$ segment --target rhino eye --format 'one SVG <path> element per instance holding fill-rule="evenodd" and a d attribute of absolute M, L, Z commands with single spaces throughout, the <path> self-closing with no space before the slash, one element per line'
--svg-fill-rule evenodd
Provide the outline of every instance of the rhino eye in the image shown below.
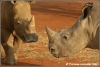
<path fill-rule="evenodd" d="M 18 24 L 21 24 L 21 21 L 17 21 Z"/>
<path fill-rule="evenodd" d="M 66 42 L 68 39 L 68 34 L 67 33 L 63 33 L 62 35 L 61 33 L 61 39 L 63 43 L 67 43 Z"/>
<path fill-rule="evenodd" d="M 61 35 L 63 39 L 68 39 L 67 35 L 68 36 L 69 35 L 64 33 L 62 34 Z"/>
<path fill-rule="evenodd" d="M 66 43 L 66 42 L 68 38 L 66 35 L 63 35 L 62 38 L 62 42 L 65 43 Z"/>
<path fill-rule="evenodd" d="M 63 36 L 64 39 L 67 39 L 67 36 Z"/>

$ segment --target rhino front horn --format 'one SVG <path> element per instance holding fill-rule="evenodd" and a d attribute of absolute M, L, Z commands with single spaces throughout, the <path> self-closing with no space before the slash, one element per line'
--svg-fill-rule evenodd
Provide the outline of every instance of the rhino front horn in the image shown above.
<path fill-rule="evenodd" d="M 52 30 L 48 27 L 46 25 L 45 29 L 46 28 L 47 35 L 49 36 L 49 40 L 56 32 Z"/>

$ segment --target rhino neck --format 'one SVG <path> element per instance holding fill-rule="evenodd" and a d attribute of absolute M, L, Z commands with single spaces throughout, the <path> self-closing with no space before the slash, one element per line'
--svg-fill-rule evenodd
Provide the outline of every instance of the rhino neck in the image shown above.
<path fill-rule="evenodd" d="M 13 18 L 14 20 L 13 9 L 13 4 L 9 1 L 3 1 L 2 4 L 1 11 L 2 9 L 1 13 L 2 11 L 1 15 L 2 13 L 1 17 L 2 17 L 1 21 L 2 19 L 2 24 L 3 28 L 4 26 L 12 32 L 14 29 L 14 22 Z M 8 7 L 8 5 L 9 5 L 9 6 Z"/>

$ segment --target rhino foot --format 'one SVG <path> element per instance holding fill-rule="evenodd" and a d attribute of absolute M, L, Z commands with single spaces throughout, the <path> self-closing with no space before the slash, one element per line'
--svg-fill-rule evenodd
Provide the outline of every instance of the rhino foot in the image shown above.
<path fill-rule="evenodd" d="M 2 63 L 5 64 L 12 65 L 16 65 L 17 64 L 17 60 L 10 61 L 5 58 L 3 60 L 2 58 Z"/>
<path fill-rule="evenodd" d="M 14 65 L 18 64 L 17 63 L 17 61 L 12 62 L 6 61 L 5 64 Z"/>

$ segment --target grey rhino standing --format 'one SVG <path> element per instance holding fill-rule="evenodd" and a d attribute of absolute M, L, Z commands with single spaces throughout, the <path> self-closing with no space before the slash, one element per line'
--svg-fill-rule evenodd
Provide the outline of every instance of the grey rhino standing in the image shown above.
<path fill-rule="evenodd" d="M 67 56 L 67 57 L 72 55 L 78 52 L 86 47 L 90 47 L 94 49 L 99 49 L 99 19 L 100 21 L 99 16 L 99 3 L 95 4 L 91 3 L 86 3 L 82 9 L 82 15 L 81 15 L 73 26 L 67 29 L 63 29 L 58 32 L 52 31 L 50 28 L 46 27 L 46 31 L 48 36 L 49 42 L 49 49 L 51 53 L 52 54 L 56 57 L 58 58 L 61 57 Z"/>
<path fill-rule="evenodd" d="M 5 55 L 5 60 L 2 61 L 5 63 L 10 64 L 14 65 L 12 64 L 17 64 L 17 58 L 18 60 L 17 56 L 18 50 L 22 42 L 22 41 L 27 43 L 31 42 L 35 42 L 38 41 L 38 36 L 35 29 L 35 21 L 34 17 L 31 13 L 31 9 L 30 4 L 34 3 L 33 2 L 33 1 L 17 0 L 16 1 L 12 0 L 10 1 L 2 1 L 1 4 L 1 43 L 5 51 L 6 57 Z M 12 36 L 14 40 L 13 41 L 11 40 Z"/>

